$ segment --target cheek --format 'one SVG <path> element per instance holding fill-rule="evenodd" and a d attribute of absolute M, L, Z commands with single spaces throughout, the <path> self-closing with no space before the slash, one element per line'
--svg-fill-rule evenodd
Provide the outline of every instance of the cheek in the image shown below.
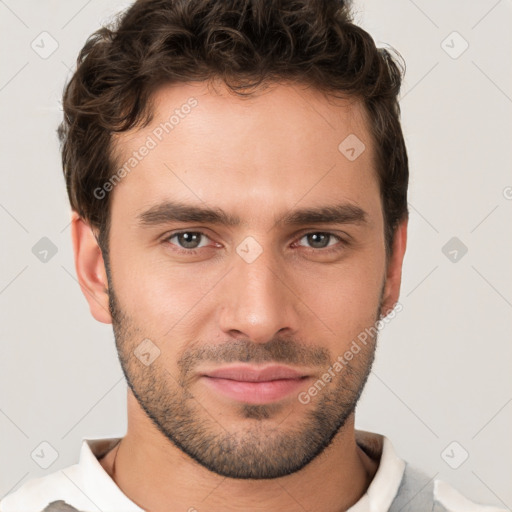
<path fill-rule="evenodd" d="M 147 333 L 148 337 L 157 339 L 168 338 L 189 338 L 194 336 L 195 327 L 200 321 L 202 299 L 213 291 L 216 284 L 228 270 L 223 267 L 211 265 L 207 267 L 200 264 L 181 264 L 171 263 L 163 251 L 155 250 L 153 254 L 136 256 L 133 252 L 129 257 L 112 259 L 115 275 L 113 275 L 113 282 L 117 297 L 123 309 L 133 322 Z"/>
<path fill-rule="evenodd" d="M 384 278 L 384 263 L 379 258 L 373 257 L 365 259 L 361 256 L 335 266 L 309 272 L 304 274 L 301 279 L 296 281 L 297 294 L 320 323 L 315 323 L 316 327 L 323 324 L 328 328 L 328 332 L 337 339 L 350 340 L 376 321 Z"/>

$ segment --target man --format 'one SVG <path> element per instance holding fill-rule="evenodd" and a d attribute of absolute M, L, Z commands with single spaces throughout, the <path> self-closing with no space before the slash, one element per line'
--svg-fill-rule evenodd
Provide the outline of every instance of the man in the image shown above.
<path fill-rule="evenodd" d="M 354 411 L 373 363 L 379 325 L 397 306 L 406 241 L 408 167 L 397 102 L 402 69 L 387 51 L 377 49 L 370 36 L 352 23 L 348 7 L 335 0 L 269 1 L 144 0 L 136 2 L 111 29 L 102 28 L 89 39 L 79 57 L 77 70 L 64 93 L 64 120 L 59 129 L 64 171 L 73 213 L 72 234 L 77 275 L 95 320 L 113 325 L 120 362 L 128 383 L 128 432 L 120 439 L 84 440 L 79 464 L 27 483 L 0 503 L 2 512 L 51 510 L 162 511 L 441 511 L 498 510 L 473 504 L 443 482 L 430 479 L 397 457 L 389 440 L 377 434 L 354 430 Z"/>

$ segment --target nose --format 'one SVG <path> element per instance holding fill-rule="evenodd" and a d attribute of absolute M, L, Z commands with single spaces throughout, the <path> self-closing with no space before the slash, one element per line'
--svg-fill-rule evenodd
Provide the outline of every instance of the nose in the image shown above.
<path fill-rule="evenodd" d="M 293 286 L 287 277 L 286 269 L 272 254 L 271 250 L 265 250 L 257 259 L 249 263 L 242 258 L 234 255 L 233 269 L 223 281 L 222 302 L 219 312 L 219 326 L 224 334 L 235 339 L 248 339 L 256 343 L 265 343 L 270 341 L 277 335 L 293 335 L 298 329 L 299 316 L 298 311 L 299 300 L 293 291 Z"/>

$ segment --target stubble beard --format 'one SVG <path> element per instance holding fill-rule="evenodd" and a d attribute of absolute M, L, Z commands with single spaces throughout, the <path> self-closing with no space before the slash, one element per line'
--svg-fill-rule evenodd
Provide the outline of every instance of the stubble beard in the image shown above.
<path fill-rule="evenodd" d="M 238 422 L 228 422 L 217 414 L 219 405 L 206 400 L 201 401 L 190 391 L 192 370 L 200 361 L 219 362 L 270 362 L 311 364 L 326 370 L 334 360 L 326 349 L 315 348 L 286 339 L 274 339 L 264 345 L 246 341 L 227 342 L 221 345 L 205 345 L 183 352 L 179 357 L 174 375 L 160 362 L 165 358 L 159 357 L 149 366 L 143 365 L 134 355 L 135 347 L 147 337 L 121 309 L 107 271 L 109 282 L 109 302 L 116 344 L 122 369 L 128 384 L 139 405 L 161 433 L 175 446 L 205 468 L 221 476 L 239 479 L 273 479 L 297 472 L 323 453 L 354 411 L 369 376 L 374 359 L 377 334 L 362 347 L 360 351 L 332 380 L 319 390 L 316 399 L 305 405 L 294 399 L 293 405 L 283 402 L 264 404 L 241 403 L 234 406 Z"/>

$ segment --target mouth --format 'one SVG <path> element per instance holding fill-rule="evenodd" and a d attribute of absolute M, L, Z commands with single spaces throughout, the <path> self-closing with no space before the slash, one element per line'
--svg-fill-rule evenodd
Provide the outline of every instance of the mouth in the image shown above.
<path fill-rule="evenodd" d="M 304 382 L 311 377 L 307 373 L 288 367 L 280 365 L 274 365 L 263 367 L 259 367 L 244 365 L 237 365 L 208 371 L 201 374 L 201 380 L 213 391 L 230 399 L 245 403 L 260 404 L 275 402 L 283 399 L 304 386 Z"/>

